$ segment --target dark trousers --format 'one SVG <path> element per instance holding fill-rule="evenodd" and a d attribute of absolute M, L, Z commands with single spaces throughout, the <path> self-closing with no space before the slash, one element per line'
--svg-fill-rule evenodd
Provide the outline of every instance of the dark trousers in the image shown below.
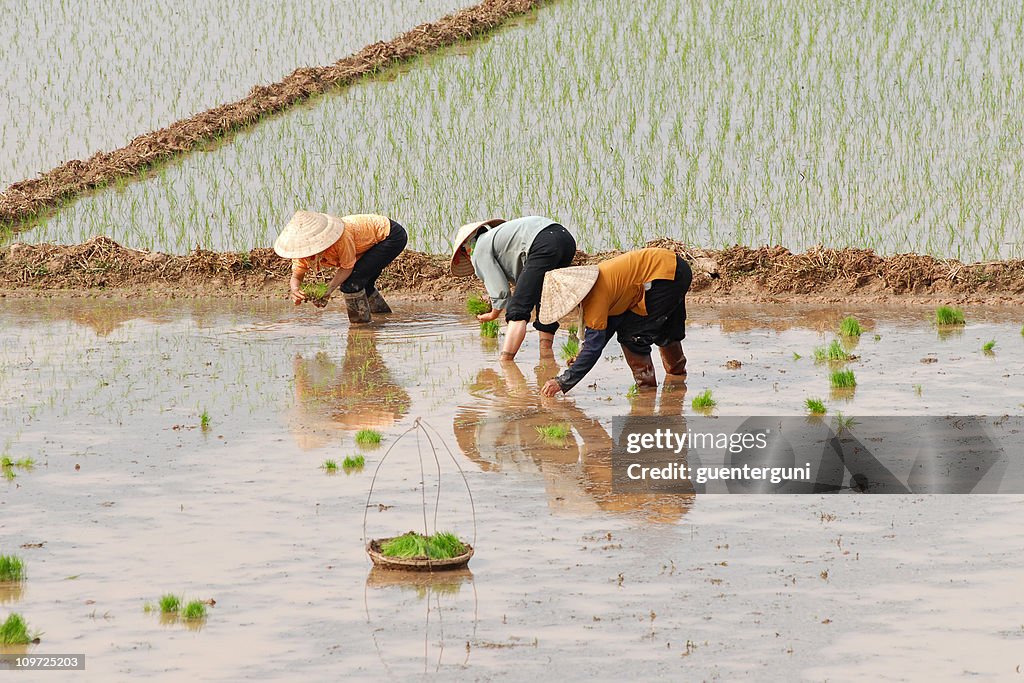
<path fill-rule="evenodd" d="M 631 351 L 640 354 L 650 354 L 652 344 L 660 347 L 685 338 L 685 322 L 686 318 L 685 297 L 692 281 L 692 270 L 685 260 L 677 256 L 676 272 L 673 280 L 654 280 L 650 289 L 645 294 L 645 304 L 648 316 L 640 316 L 630 310 L 618 317 L 616 329 L 618 342 Z"/>
<path fill-rule="evenodd" d="M 539 311 L 544 275 L 550 270 L 570 266 L 576 251 L 576 241 L 566 228 L 557 223 L 549 226 L 539 232 L 534 239 L 530 247 L 522 270 L 516 282 L 514 291 L 507 305 L 506 321 L 529 321 L 534 310 Z M 559 327 L 558 323 L 546 324 L 535 321 L 533 327 L 542 332 L 554 333 Z"/>
<path fill-rule="evenodd" d="M 407 231 L 394 220 L 390 220 L 390 232 L 387 238 L 372 247 L 358 258 L 351 274 L 341 286 L 341 291 L 345 293 L 356 293 L 364 289 L 369 296 L 376 290 L 376 281 L 383 269 L 393 261 L 404 249 L 408 241 Z"/>

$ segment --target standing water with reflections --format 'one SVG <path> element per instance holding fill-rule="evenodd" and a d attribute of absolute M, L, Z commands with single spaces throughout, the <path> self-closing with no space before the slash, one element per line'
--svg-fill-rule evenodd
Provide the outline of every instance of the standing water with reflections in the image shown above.
<path fill-rule="evenodd" d="M 0 552 L 24 558 L 28 577 L 16 591 L 0 591 L 0 615 L 15 610 L 44 635 L 35 652 L 86 652 L 85 681 L 143 677 L 172 681 L 200 672 L 204 680 L 441 676 L 447 678 L 533 677 L 842 680 L 909 670 L 938 679 L 965 669 L 990 678 L 1008 677 L 1020 660 L 1022 589 L 1015 567 L 1024 547 L 1023 496 L 735 496 L 620 494 L 609 484 L 612 417 L 626 415 L 688 416 L 693 395 L 712 388 L 720 414 L 802 414 L 809 395 L 846 414 L 1019 413 L 1024 346 L 1015 312 L 974 310 L 960 333 L 941 336 L 921 309 L 851 311 L 865 328 L 853 353 L 857 385 L 852 395 L 829 396 L 828 369 L 814 361 L 813 348 L 829 344 L 846 310 L 690 306 L 689 377 L 627 399 L 630 373 L 611 348 L 591 379 L 568 396 L 543 400 L 538 387 L 560 367 L 537 358 L 533 334 L 515 364 L 496 362 L 497 348 L 468 315 L 434 307 L 403 305 L 386 321 L 352 330 L 337 306 L 318 311 L 281 304 L 165 304 L 77 300 L 5 300 L 0 306 L 0 447 L 13 458 L 32 457 L 37 465 L 0 484 Z M 480 530 L 470 570 L 436 577 L 409 577 L 371 570 L 361 538 L 364 510 L 370 531 L 416 529 L 422 521 L 416 449 L 397 446 L 365 507 L 370 478 L 384 451 L 418 416 L 439 431 L 468 475 Z M 144 605 L 169 592 L 216 602 L 199 625 L 186 629 L 144 611 Z M 462 535 L 470 522 L 454 483 L 442 499 L 440 517 Z M 320 465 L 358 453 L 366 458 L 364 470 L 328 476 Z M 355 431 L 370 426 L 384 435 L 378 449 L 356 445 Z M 565 424 L 565 437 L 544 438 L 536 428 Z M 980 350 L 994 337 L 996 355 Z"/>

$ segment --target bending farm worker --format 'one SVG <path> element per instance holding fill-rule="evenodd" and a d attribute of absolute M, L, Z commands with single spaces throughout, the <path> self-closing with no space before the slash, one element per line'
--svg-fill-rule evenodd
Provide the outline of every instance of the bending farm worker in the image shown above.
<path fill-rule="evenodd" d="M 638 387 L 655 387 L 657 383 L 651 355 L 651 345 L 658 346 L 666 374 L 686 377 L 686 360 L 681 341 L 685 336 L 685 297 L 692 280 L 692 271 L 686 261 L 668 249 L 650 248 L 625 253 L 596 265 L 559 269 L 546 275 L 539 319 L 544 323 L 562 318 L 579 306 L 582 310 L 584 332 L 581 350 L 574 363 L 558 376 L 546 382 L 541 391 L 546 397 L 568 392 L 593 368 L 612 335 L 616 335 Z"/>
<path fill-rule="evenodd" d="M 307 298 L 301 290 L 302 281 L 310 268 L 319 271 L 323 266 L 337 268 L 320 306 L 326 305 L 326 299 L 339 287 L 345 296 L 349 321 L 353 323 L 371 323 L 373 313 L 391 313 L 390 307 L 376 288 L 376 281 L 383 269 L 403 251 L 408 239 L 406 231 L 401 225 L 387 217 L 373 214 L 348 215 L 340 218 L 323 213 L 304 211 L 297 211 L 274 243 L 274 250 L 279 256 L 292 259 L 292 271 L 290 281 L 290 295 L 297 306 Z"/>
<path fill-rule="evenodd" d="M 459 278 L 475 274 L 483 281 L 492 306 L 492 311 L 476 316 L 482 322 L 495 320 L 504 309 L 508 328 L 501 353 L 501 360 L 513 360 L 524 341 L 528 323 L 535 309 L 539 309 L 545 274 L 554 269 L 569 266 L 576 252 L 576 241 L 566 228 L 551 219 L 539 216 L 527 216 L 508 221 L 493 219 L 465 225 L 460 228 L 455 238 L 451 264 L 451 273 Z M 537 319 L 533 325 L 539 331 L 541 357 L 553 356 L 553 339 L 558 327 L 557 320 L 545 323 Z"/>

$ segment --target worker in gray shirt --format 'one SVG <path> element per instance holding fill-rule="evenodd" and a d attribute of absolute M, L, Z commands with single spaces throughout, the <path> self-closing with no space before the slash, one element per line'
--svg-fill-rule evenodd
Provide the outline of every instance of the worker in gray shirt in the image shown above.
<path fill-rule="evenodd" d="M 539 309 L 544 276 L 550 270 L 570 266 L 576 251 L 576 240 L 563 226 L 546 217 L 529 216 L 511 220 L 495 219 L 468 224 L 461 227 L 455 238 L 451 266 L 452 275 L 463 277 L 475 274 L 483 281 L 492 306 L 492 311 L 476 316 L 482 322 L 496 319 L 504 309 L 508 328 L 501 353 L 501 360 L 513 360 L 525 338 L 527 323 L 534 311 Z M 542 357 L 553 356 L 552 345 L 559 323 L 543 324 L 538 321 L 533 322 L 540 335 L 540 352 Z"/>

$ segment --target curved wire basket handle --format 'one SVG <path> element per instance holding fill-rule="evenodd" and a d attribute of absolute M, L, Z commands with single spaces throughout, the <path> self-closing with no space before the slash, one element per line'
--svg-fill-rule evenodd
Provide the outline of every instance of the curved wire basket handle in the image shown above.
<path fill-rule="evenodd" d="M 425 472 L 422 453 L 419 446 L 419 433 L 422 432 L 430 447 L 435 461 L 438 477 L 438 490 L 435 502 L 433 519 L 434 523 L 434 532 L 437 532 L 437 517 L 441 492 L 441 471 L 440 462 L 437 456 L 437 449 L 427 429 L 431 431 L 444 448 L 461 476 L 468 494 L 472 513 L 473 533 L 472 545 L 476 545 L 477 535 L 477 522 L 473 497 L 466 475 L 449 447 L 439 432 L 432 426 L 423 421 L 418 416 L 409 428 L 399 435 L 384 453 L 374 471 L 364 510 L 362 539 L 364 547 L 368 544 L 366 529 L 369 509 L 371 504 L 373 491 L 378 474 L 385 461 L 398 443 L 411 432 L 416 431 L 417 443 L 417 454 L 419 458 L 421 473 L 422 501 L 424 521 L 424 535 L 430 535 L 427 527 L 426 488 Z"/>

